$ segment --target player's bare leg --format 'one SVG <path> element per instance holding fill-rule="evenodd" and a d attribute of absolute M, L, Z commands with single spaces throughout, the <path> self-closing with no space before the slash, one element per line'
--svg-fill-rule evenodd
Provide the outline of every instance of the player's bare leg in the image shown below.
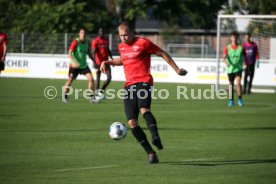
<path fill-rule="evenodd" d="M 128 119 L 128 124 L 132 131 L 133 136 L 136 138 L 136 139 L 141 145 L 147 153 L 148 155 L 148 159 L 149 163 L 158 163 L 159 161 L 157 156 L 155 152 L 149 143 L 147 139 L 146 135 L 142 129 L 138 124 L 138 123 L 137 119 L 130 119 L 129 121 Z"/>
<path fill-rule="evenodd" d="M 88 73 L 85 75 L 88 81 L 88 89 L 92 90 L 91 91 L 92 94 L 94 91 L 94 82 L 93 77 L 91 73 Z"/>
<path fill-rule="evenodd" d="M 93 103 L 97 103 L 100 101 L 96 99 L 94 93 L 94 82 L 93 77 L 91 73 L 88 73 L 85 75 L 88 81 L 88 89 L 89 89 L 91 93 L 91 97 L 90 102 Z"/>
<path fill-rule="evenodd" d="M 243 106 L 242 93 L 241 78 L 241 76 L 237 76 L 235 80 L 236 80 L 237 88 L 238 101 L 238 105 L 241 106 Z"/>
<path fill-rule="evenodd" d="M 69 101 L 68 94 L 70 87 L 74 80 L 73 77 L 68 77 L 64 86 L 63 87 L 62 101 L 65 103 L 68 103 Z"/>
<path fill-rule="evenodd" d="M 242 95 L 242 90 L 241 81 L 241 77 L 239 76 L 237 76 L 235 80 L 236 81 L 237 89 L 237 95 L 240 96 Z"/>
<path fill-rule="evenodd" d="M 158 132 L 157 123 L 155 118 L 151 112 L 150 109 L 146 108 L 144 108 L 144 107 L 140 109 L 140 111 L 146 121 L 148 127 L 151 133 L 152 137 L 152 143 L 160 150 L 164 149 L 163 148 L 163 146 Z"/>
<path fill-rule="evenodd" d="M 233 106 L 234 104 L 234 81 L 230 80 L 229 81 L 229 96 L 230 102 L 229 100 L 228 106 Z"/>

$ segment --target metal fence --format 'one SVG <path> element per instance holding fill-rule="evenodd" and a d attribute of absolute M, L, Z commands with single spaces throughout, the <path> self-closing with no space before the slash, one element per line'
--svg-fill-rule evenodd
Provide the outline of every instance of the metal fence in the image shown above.
<path fill-rule="evenodd" d="M 216 44 L 215 36 L 210 35 L 208 36 L 204 35 L 200 36 L 178 35 L 139 35 L 145 37 L 149 39 L 156 44 L 168 52 L 174 57 L 201 58 L 215 58 Z M 72 40 L 78 35 L 76 34 L 69 33 L 57 34 L 52 34 L 36 33 L 28 34 L 24 33 L 20 34 L 14 34 L 10 33 L 12 34 L 8 34 L 8 51 L 11 53 L 32 53 L 55 54 L 67 54 Z M 110 47 L 114 55 L 118 54 L 117 46 L 120 40 L 117 34 L 109 34 L 107 36 L 109 40 Z M 87 38 L 90 43 L 97 35 L 93 35 L 89 34 Z"/>
<path fill-rule="evenodd" d="M 160 47 L 168 52 L 171 56 L 175 57 L 196 58 L 216 58 L 216 36 L 212 35 L 137 35 L 142 36 L 147 38 Z M 8 34 L 8 52 L 13 53 L 32 53 L 55 54 L 67 54 L 69 48 L 72 41 L 78 34 L 67 33 L 57 34 L 51 34 L 37 33 L 27 34 L 21 33 L 23 34 Z M 261 59 L 276 59 L 271 57 L 271 39 L 274 38 L 266 37 L 253 38 L 259 47 L 259 54 Z M 114 55 L 118 55 L 117 45 L 121 42 L 117 34 L 110 34 L 105 36 L 107 36 L 109 40 L 109 46 L 111 50 Z M 220 40 L 221 46 L 219 50 L 222 55 L 223 49 L 226 45 L 230 43 L 229 35 L 222 35 Z M 87 39 L 90 43 L 97 35 L 88 34 Z"/>

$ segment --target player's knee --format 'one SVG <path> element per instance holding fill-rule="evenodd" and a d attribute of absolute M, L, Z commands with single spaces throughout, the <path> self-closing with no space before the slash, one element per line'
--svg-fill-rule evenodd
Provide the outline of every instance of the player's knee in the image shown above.
<path fill-rule="evenodd" d="M 142 107 L 141 109 L 140 107 L 140 111 L 142 115 L 145 115 L 143 114 L 147 112 L 150 111 L 150 109 Z"/>
<path fill-rule="evenodd" d="M 91 75 L 87 75 L 87 80 L 91 83 L 93 83 L 93 76 Z"/>
<path fill-rule="evenodd" d="M 130 128 L 134 128 L 138 126 L 137 120 L 135 119 L 130 119 L 132 120 L 128 120 L 128 124 Z"/>
<path fill-rule="evenodd" d="M 238 86 L 241 85 L 241 79 L 237 79 L 236 82 L 236 83 Z"/>
<path fill-rule="evenodd" d="M 70 85 L 73 81 L 74 80 L 73 77 L 68 77 L 67 82 L 66 80 L 67 84 L 69 84 Z"/>

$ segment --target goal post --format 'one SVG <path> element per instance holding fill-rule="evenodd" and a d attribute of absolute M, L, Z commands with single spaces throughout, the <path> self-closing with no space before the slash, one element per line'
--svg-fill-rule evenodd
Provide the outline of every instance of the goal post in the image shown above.
<path fill-rule="evenodd" d="M 221 80 L 221 67 L 223 67 L 220 62 L 222 61 L 222 54 L 223 48 L 229 44 L 230 42 L 229 36 L 232 31 L 238 31 L 242 35 L 247 32 L 251 32 L 253 41 L 256 42 L 259 48 L 259 59 L 261 63 L 260 67 L 262 67 L 262 63 L 276 63 L 276 15 L 218 15 L 217 20 L 217 28 L 216 51 L 216 61 L 217 59 L 216 68 L 217 66 L 216 75 L 216 80 L 215 82 L 216 90 L 220 90 Z M 275 86 L 271 85 L 272 87 L 276 88 L 276 76 L 273 80 L 275 81 Z M 240 36 L 239 45 L 243 40 L 242 36 Z M 275 93 L 275 89 L 271 91 Z M 275 69 L 275 76 L 276 74 L 276 67 Z M 262 92 L 268 91 L 267 89 Z M 223 83 L 225 84 L 225 80 Z M 253 83 L 254 83 L 254 78 Z"/>

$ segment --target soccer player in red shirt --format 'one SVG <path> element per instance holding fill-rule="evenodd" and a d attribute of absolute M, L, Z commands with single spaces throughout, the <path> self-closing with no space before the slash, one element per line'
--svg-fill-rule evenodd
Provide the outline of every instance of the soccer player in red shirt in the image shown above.
<path fill-rule="evenodd" d="M 259 65 L 259 58 L 258 47 L 256 43 L 252 41 L 251 40 L 251 33 L 246 33 L 245 36 L 245 41 L 242 45 L 245 51 L 245 60 L 246 66 L 247 66 L 245 70 L 244 81 L 243 94 L 249 94 L 251 93 L 251 89 L 254 76 L 255 69 L 255 65 L 256 65 L 258 69 Z M 249 81 L 248 79 L 249 77 Z"/>
<path fill-rule="evenodd" d="M 105 73 L 108 65 L 123 65 L 126 79 L 125 88 L 126 96 L 124 100 L 125 113 L 130 127 L 134 136 L 148 154 L 148 163 L 158 163 L 159 161 L 155 151 L 148 142 L 146 135 L 142 129 L 138 124 L 139 111 L 145 119 L 152 136 L 152 142 L 159 150 L 164 149 L 158 132 L 156 119 L 150 111 L 151 99 L 151 88 L 153 84 L 153 79 L 150 72 L 151 54 L 154 54 L 163 58 L 175 71 L 179 75 L 186 75 L 187 71 L 181 68 L 179 68 L 168 54 L 150 41 L 141 37 L 135 37 L 133 29 L 128 22 L 123 22 L 119 25 L 118 29 L 121 42 L 118 46 L 120 57 L 109 61 L 104 61 L 101 65 L 101 71 Z"/>
<path fill-rule="evenodd" d="M 81 28 L 79 32 L 79 36 L 73 40 L 69 49 L 68 55 L 70 59 L 70 64 L 69 69 L 68 78 L 64 86 L 64 93 L 62 97 L 62 101 L 66 103 L 68 102 L 68 96 L 69 88 L 74 80 L 76 79 L 79 74 L 85 75 L 88 81 L 88 89 L 90 90 L 91 94 L 90 102 L 93 103 L 97 103 L 100 101 L 95 98 L 94 91 L 94 82 L 92 74 L 87 64 L 86 58 L 87 54 L 89 56 L 91 60 L 94 60 L 90 53 L 89 43 L 86 39 L 86 33 L 85 29 Z"/>
<path fill-rule="evenodd" d="M 112 54 L 109 48 L 109 42 L 107 38 L 105 38 L 104 32 L 103 28 L 99 28 L 98 32 L 98 36 L 92 41 L 91 46 L 93 55 L 95 59 L 94 66 L 95 69 L 97 69 L 96 74 L 97 74 L 96 81 L 96 91 L 97 91 L 99 96 L 103 95 L 104 90 L 105 90 L 111 81 L 111 69 L 108 65 L 107 70 L 107 78 L 101 89 L 100 88 L 100 79 L 101 75 L 100 66 L 103 61 L 108 60 L 108 58 L 109 56 L 112 60 Z"/>
<path fill-rule="evenodd" d="M 230 100 L 228 104 L 228 106 L 234 106 L 234 83 L 235 81 L 237 86 L 238 104 L 239 106 L 243 106 L 242 93 L 242 89 L 241 82 L 243 69 L 246 65 L 245 64 L 244 55 L 245 57 L 245 52 L 241 45 L 238 44 L 239 33 L 235 31 L 233 31 L 230 38 L 231 42 L 231 43 L 224 48 L 223 59 L 223 61 L 227 67 L 227 71 L 229 82 L 229 94 Z"/>
<path fill-rule="evenodd" d="M 4 33 L 0 33 L 0 74 L 1 72 L 1 71 L 5 69 L 5 60 L 7 52 L 7 35 Z"/>

